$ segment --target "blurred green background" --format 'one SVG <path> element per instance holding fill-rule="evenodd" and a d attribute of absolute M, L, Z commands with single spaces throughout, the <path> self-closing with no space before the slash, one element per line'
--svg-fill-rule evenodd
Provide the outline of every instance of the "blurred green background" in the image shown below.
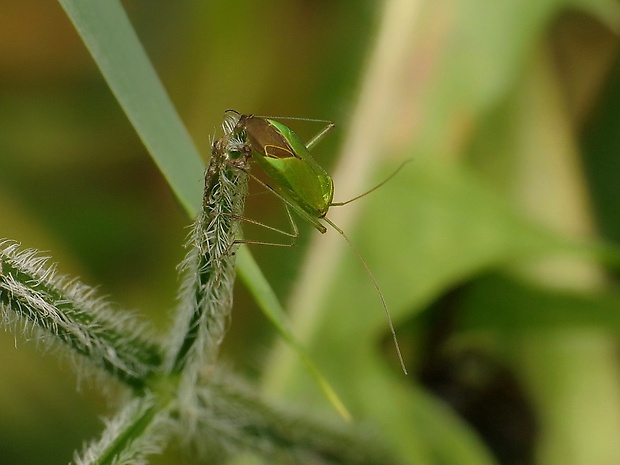
<path fill-rule="evenodd" d="M 377 294 L 352 250 L 333 232 L 323 237 L 303 224 L 298 248 L 253 247 L 252 252 L 292 316 L 294 328 L 358 420 L 376 429 L 405 464 L 620 464 L 620 372 L 617 360 L 620 299 L 617 288 L 617 252 L 609 245 L 620 240 L 620 156 L 620 70 L 618 63 L 619 4 L 608 0 L 446 0 L 438 2 L 418 0 L 342 0 L 190 1 L 133 0 L 122 3 L 147 53 L 205 161 L 224 110 L 231 108 L 247 113 L 331 119 L 338 127 L 313 151 L 321 164 L 335 173 L 337 201 L 351 197 L 380 181 L 405 159 L 414 158 L 394 180 L 364 200 L 329 215 L 347 231 L 376 276 L 392 311 L 410 375 L 400 373 Z M 100 288 L 123 308 L 136 309 L 164 331 L 175 304 L 176 272 L 189 220 L 140 141 L 58 2 L 3 0 L 0 4 L 0 235 L 49 252 L 62 270 Z M 26 342 L 18 330 L 0 333 L 0 464 L 68 463 L 74 449 L 101 432 L 100 416 L 112 413 L 104 396 L 85 380 L 78 385 L 71 369 L 34 341 Z M 278 338 L 242 286 L 238 285 L 232 325 L 221 357 L 232 367 L 260 384 L 270 397 L 335 416 L 290 350 L 272 347 Z M 287 225 L 281 203 L 252 186 L 246 215 L 269 225 Z M 172 448 L 154 463 L 195 463 Z M 320 128 L 302 122 L 291 125 L 306 139 Z M 247 226 L 245 237 L 260 237 L 265 232 Z"/>

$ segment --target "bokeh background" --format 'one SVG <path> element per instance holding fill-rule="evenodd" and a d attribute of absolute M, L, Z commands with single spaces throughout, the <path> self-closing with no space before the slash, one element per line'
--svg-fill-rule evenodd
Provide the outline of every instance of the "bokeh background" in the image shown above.
<path fill-rule="evenodd" d="M 620 295 L 617 290 L 617 253 L 612 245 L 620 239 L 620 69 L 618 63 L 620 4 L 610 0 L 443 0 L 349 0 L 183 1 L 134 0 L 122 2 L 146 51 L 205 160 L 225 109 L 257 114 L 331 119 L 337 126 L 314 151 L 319 162 L 335 175 L 337 201 L 349 198 L 379 182 L 405 159 L 414 159 L 387 186 L 329 216 L 347 231 L 375 275 L 392 311 L 410 375 L 400 373 L 380 301 L 355 254 L 335 232 L 323 236 L 303 224 L 297 248 L 255 247 L 251 250 L 291 315 L 294 329 L 358 420 L 373 428 L 405 464 L 620 464 L 620 392 L 617 335 L 620 324 Z M 52 0 L 0 0 L 0 235 L 49 252 L 63 273 L 78 275 L 124 308 L 136 310 L 164 331 L 175 304 L 176 266 L 183 257 L 188 218 L 142 145 L 60 5 Z M 97 387 L 77 378 L 69 366 L 21 335 L 3 331 L 0 335 L 0 464 L 68 463 L 73 450 L 102 431 L 100 417 L 114 411 Z M 288 350 L 239 284 L 232 325 L 221 357 L 273 398 L 331 416 L 336 416 L 293 354 Z M 252 185 L 246 216 L 277 227 L 288 224 L 281 202 Z M 172 447 L 152 463 L 195 463 Z M 291 125 L 306 139 L 320 129 L 314 122 Z M 245 237 L 262 237 L 266 232 L 248 226 Z"/>

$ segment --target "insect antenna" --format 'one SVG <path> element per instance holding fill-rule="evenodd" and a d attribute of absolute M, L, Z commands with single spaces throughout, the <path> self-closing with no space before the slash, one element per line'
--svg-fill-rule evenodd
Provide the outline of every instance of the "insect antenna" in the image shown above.
<path fill-rule="evenodd" d="M 401 171 L 404 166 L 414 159 L 410 158 L 401 163 L 399 167 L 385 179 L 381 182 L 372 188 L 367 191 L 348 200 L 341 202 L 334 202 L 330 203 L 330 207 L 333 206 L 344 206 L 369 194 L 381 187 L 388 182 Z"/>
<path fill-rule="evenodd" d="M 390 313 L 384 296 L 379 286 L 377 281 L 369 267 L 357 248 L 344 232 L 344 231 L 329 219 L 326 217 L 322 218 L 343 237 L 352 249 L 365 269 L 370 279 L 380 298 L 388 323 L 401 368 L 404 374 L 408 374 L 402 355 Z"/>

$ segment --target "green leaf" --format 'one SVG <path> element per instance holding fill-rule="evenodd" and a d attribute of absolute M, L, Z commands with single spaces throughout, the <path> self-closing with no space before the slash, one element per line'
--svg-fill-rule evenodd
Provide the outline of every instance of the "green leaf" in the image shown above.
<path fill-rule="evenodd" d="M 496 331 L 504 333 L 515 333 L 525 331 L 583 327 L 620 330 L 620 294 L 612 291 L 604 292 L 583 292 L 551 289 L 501 274 L 493 274 L 476 280 L 467 290 L 464 296 L 461 322 L 461 328 L 465 330 L 475 330 Z"/>

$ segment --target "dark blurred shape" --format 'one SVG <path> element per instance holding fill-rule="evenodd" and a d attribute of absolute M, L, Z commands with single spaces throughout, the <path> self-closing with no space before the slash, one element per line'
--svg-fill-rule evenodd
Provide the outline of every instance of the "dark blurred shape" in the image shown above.
<path fill-rule="evenodd" d="M 422 349 L 423 353 L 418 372 L 420 382 L 448 404 L 466 421 L 475 429 L 502 465 L 528 465 L 534 463 L 534 449 L 537 433 L 536 419 L 522 389 L 513 373 L 479 349 L 469 348 L 447 350 L 447 343 L 455 329 L 455 322 L 462 307 L 462 300 L 469 285 L 465 284 L 444 295 L 428 310 L 430 326 L 426 332 L 427 338 Z"/>

